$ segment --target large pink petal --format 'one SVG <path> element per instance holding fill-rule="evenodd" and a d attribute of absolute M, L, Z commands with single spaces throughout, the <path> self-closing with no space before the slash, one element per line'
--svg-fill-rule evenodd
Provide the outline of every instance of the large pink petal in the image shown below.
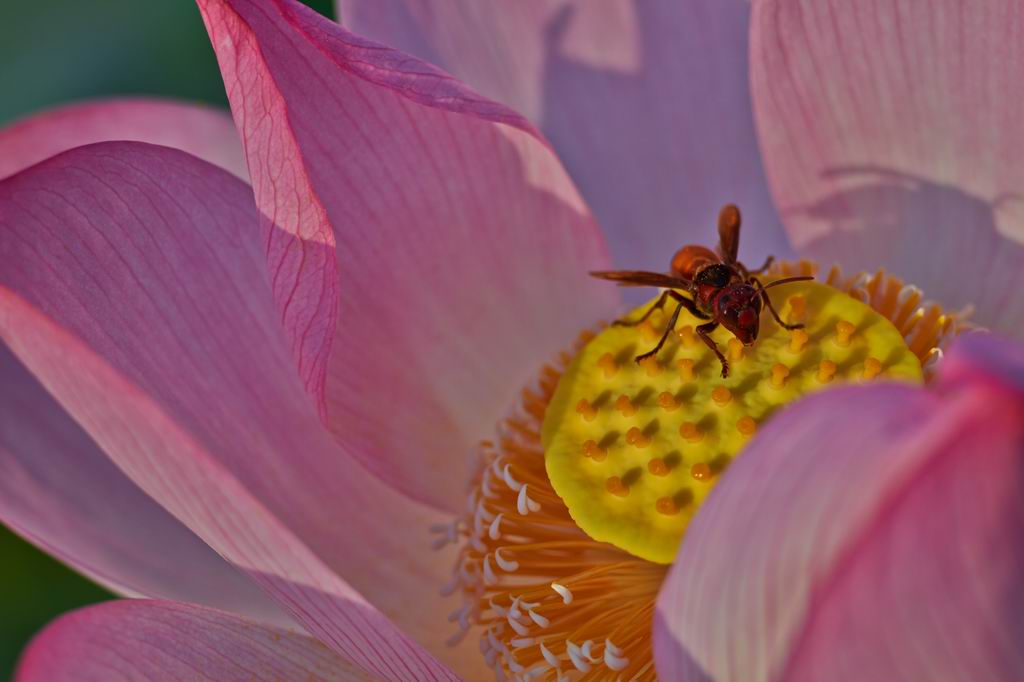
<path fill-rule="evenodd" d="M 350 681 L 371 679 L 355 666 L 310 637 L 285 630 L 268 627 L 221 612 L 180 603 L 135 600 L 113 602 L 80 610 L 64 616 L 50 625 L 30 644 L 19 665 L 15 678 L 18 682 L 127 682 L 135 680 L 207 680 L 218 682 L 231 680 L 262 681 L 299 680 Z"/>
<path fill-rule="evenodd" d="M 29 116 L 0 130 L 0 178 L 6 177 L 60 152 L 95 142 L 123 140 L 148 142 L 180 149 L 221 167 L 246 180 L 248 176 L 238 134 L 227 112 L 209 107 L 165 100 L 142 98 L 124 98 L 85 102 L 63 106 Z"/>
<path fill-rule="evenodd" d="M 616 262 L 621 266 L 663 270 L 675 249 L 686 242 L 712 243 L 718 207 L 727 202 L 738 202 L 748 218 L 740 252 L 747 260 L 761 262 L 767 253 L 785 254 L 790 250 L 771 203 L 760 162 L 751 110 L 747 71 L 748 2 L 741 0 L 645 0 L 638 2 L 606 0 L 338 0 L 340 17 L 355 31 L 407 51 L 448 70 L 488 96 L 516 108 L 538 124 L 553 143 L 607 233 Z"/>
<path fill-rule="evenodd" d="M 976 321 L 1020 337 L 1024 328 L 1024 298 L 1017 294 L 1024 282 L 1024 166 L 1019 162 L 1024 142 L 1024 98 L 1019 94 L 1024 62 L 1024 7 L 1012 0 L 996 0 L 976 5 L 957 0 L 931 2 L 762 0 L 755 2 L 751 49 L 755 111 L 769 178 L 787 229 L 798 249 L 827 262 L 836 260 L 853 269 L 874 270 L 881 265 L 916 284 L 949 306 L 977 305 Z"/>
<path fill-rule="evenodd" d="M 138 485 L 236 567 L 246 572 L 312 634 L 365 670 L 389 679 L 448 678 L 448 672 L 406 637 L 349 585 L 372 588 L 383 609 L 412 623 L 435 603 L 423 584 L 441 580 L 416 517 L 430 519 L 339 451 L 318 421 L 290 359 L 271 296 L 249 187 L 226 173 L 176 150 L 137 143 L 104 143 L 66 152 L 0 183 L 0 337 L 111 459 Z M 324 563 L 345 569 L 346 583 Z"/>
<path fill-rule="evenodd" d="M 0 520 L 32 542 L 111 589 L 126 595 L 139 595 L 196 602 L 276 622 L 288 622 L 288 617 L 246 577 L 239 573 L 124 475 L 1 342 L 0 345 Z"/>
<path fill-rule="evenodd" d="M 199 0 L 244 141 L 258 206 L 273 230 L 267 247 L 274 290 L 305 385 L 339 443 L 382 479 L 441 509 L 460 509 L 472 445 L 493 434 L 493 426 L 534 372 L 583 328 L 612 313 L 618 299 L 612 289 L 588 277 L 587 271 L 606 263 L 605 245 L 587 210 L 553 154 L 516 113 L 477 96 L 454 79 L 421 62 L 351 34 L 293 0 Z"/>
<path fill-rule="evenodd" d="M 782 413 L 752 442 L 748 452 L 734 464 L 691 525 L 659 598 L 655 630 L 655 653 L 659 674 L 665 679 L 694 680 L 1018 680 L 1024 677 L 1024 546 L 1019 542 L 1024 532 L 1024 390 L 1019 380 L 1024 365 L 1000 368 L 995 376 L 978 356 L 1022 357 L 1021 350 L 1000 352 L 1000 341 L 966 341 L 952 353 L 953 373 L 944 371 L 931 391 L 893 385 L 839 389 L 819 394 Z M 1006 371 L 1019 378 L 1007 382 Z"/>

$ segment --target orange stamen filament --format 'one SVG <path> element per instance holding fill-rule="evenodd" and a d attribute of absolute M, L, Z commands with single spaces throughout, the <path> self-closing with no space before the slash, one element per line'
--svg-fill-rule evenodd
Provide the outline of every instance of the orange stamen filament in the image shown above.
<path fill-rule="evenodd" d="M 481 445 L 482 465 L 464 515 L 453 524 L 435 530 L 441 534 L 438 547 L 453 541 L 462 543 L 449 592 L 461 592 L 463 603 L 448 618 L 459 627 L 451 643 L 461 640 L 473 625 L 483 628 L 479 647 L 500 680 L 529 675 L 534 679 L 555 679 L 572 674 L 578 680 L 622 679 L 655 680 L 650 640 L 655 597 L 668 567 L 639 559 L 613 546 L 593 540 L 578 528 L 548 481 L 540 439 L 542 416 L 558 382 L 559 370 L 549 366 L 543 369 L 538 389 L 524 392 L 522 409 L 503 423 L 498 443 L 486 442 Z M 596 443 L 586 445 L 582 457 L 599 455 L 600 446 Z M 634 446 L 642 448 L 645 436 L 640 432 L 633 434 Z M 628 494 L 628 485 L 619 480 L 613 487 Z M 629 409 L 627 396 L 620 406 Z"/>

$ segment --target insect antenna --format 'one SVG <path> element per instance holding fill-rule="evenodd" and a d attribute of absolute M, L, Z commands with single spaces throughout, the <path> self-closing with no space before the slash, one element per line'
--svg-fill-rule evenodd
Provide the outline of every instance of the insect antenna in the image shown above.
<path fill-rule="evenodd" d="M 776 286 L 793 282 L 813 280 L 814 276 L 794 276 L 773 281 L 766 285 L 761 284 L 759 281 L 755 280 L 755 281 L 759 288 L 759 293 Z"/>

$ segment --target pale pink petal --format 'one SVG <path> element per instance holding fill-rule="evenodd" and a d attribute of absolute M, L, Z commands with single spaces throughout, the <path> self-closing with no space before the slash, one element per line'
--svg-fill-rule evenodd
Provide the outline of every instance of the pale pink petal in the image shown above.
<path fill-rule="evenodd" d="M 524 0 L 338 0 L 339 13 L 344 23 L 356 32 L 408 52 L 445 68 L 483 93 L 522 112 L 547 134 L 606 231 L 616 263 L 625 267 L 665 270 L 674 250 L 684 243 L 714 243 L 717 211 L 725 202 L 735 202 L 745 211 L 746 225 L 741 245 L 741 257 L 759 264 L 769 252 L 785 256 L 789 250 L 764 179 L 753 124 L 748 81 L 747 46 L 750 3 L 744 0 Z"/>
<path fill-rule="evenodd" d="M 731 468 L 692 523 L 657 603 L 654 656 L 662 679 L 762 681 L 773 680 L 1018 680 L 1024 678 L 1024 547 L 1019 540 L 1024 532 L 1024 392 L 972 359 L 984 346 L 952 355 L 961 368 L 952 379 L 942 375 L 930 390 L 893 385 L 845 388 L 818 394 L 784 411 L 769 424 Z M 1004 369 L 1020 374 L 1022 365 Z"/>
<path fill-rule="evenodd" d="M 0 178 L 4 178 L 47 158 L 72 148 L 96 142 L 121 140 L 146 142 L 180 149 L 221 167 L 246 180 L 248 176 L 237 130 L 227 112 L 206 106 L 148 98 L 117 98 L 66 105 L 31 115 L 0 130 Z"/>
<path fill-rule="evenodd" d="M 15 678 L 19 682 L 125 682 L 137 680 L 256 681 L 303 680 L 350 681 L 371 679 L 350 662 L 331 651 L 314 639 L 291 631 L 270 627 L 218 611 L 176 602 L 130 600 L 110 602 L 70 613 L 51 624 L 33 640 L 21 659 Z"/>
<path fill-rule="evenodd" d="M 232 564 L 250 576 L 312 634 L 368 672 L 390 679 L 447 679 L 451 675 L 349 585 L 372 587 L 387 614 L 413 620 L 434 598 L 422 587 L 438 570 L 430 553 L 406 554 L 429 542 L 413 516 L 419 510 L 368 474 L 337 448 L 319 423 L 291 362 L 269 288 L 249 186 L 218 169 L 172 149 L 136 143 L 103 143 L 66 152 L 0 183 L 0 337 L 89 435 L 132 480 Z M 324 561 L 345 568 L 346 583 Z"/>
<path fill-rule="evenodd" d="M 751 56 L 755 112 L 770 183 L 787 229 L 798 250 L 826 262 L 835 260 L 852 269 L 876 270 L 880 265 L 924 289 L 947 306 L 976 305 L 976 322 L 1021 337 L 1024 321 L 1024 225 L 1024 164 L 1020 163 L 1024 137 L 1024 100 L 1019 91 L 1024 67 L 1024 7 L 1012 0 L 973 4 L 955 0 L 929 2 L 765 0 L 754 3 Z"/>
<path fill-rule="evenodd" d="M 286 623 L 289 619 L 274 602 L 128 479 L 1 342 L 0 347 L 0 520 L 22 536 L 108 588 L 122 594 L 190 601 L 242 613 L 262 620 Z"/>
<path fill-rule="evenodd" d="M 267 248 L 274 290 L 301 375 L 323 418 L 344 448 L 385 481 L 441 509 L 462 508 L 471 449 L 480 439 L 492 436 L 495 424 L 537 370 L 581 330 L 614 313 L 618 298 L 613 288 L 589 278 L 586 271 L 606 264 L 605 245 L 590 215 L 549 148 L 516 113 L 477 96 L 454 79 L 421 62 L 351 34 L 293 0 L 199 0 L 246 149 L 258 205 L 271 231 Z"/>

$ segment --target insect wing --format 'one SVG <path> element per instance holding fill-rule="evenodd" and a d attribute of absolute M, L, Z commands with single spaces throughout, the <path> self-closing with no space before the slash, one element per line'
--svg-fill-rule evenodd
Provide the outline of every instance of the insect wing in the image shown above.
<path fill-rule="evenodd" d="M 737 263 L 741 222 L 741 216 L 738 208 L 732 204 L 728 204 L 721 209 L 718 222 L 719 236 L 719 252 L 724 262 L 728 264 Z"/>
<path fill-rule="evenodd" d="M 616 282 L 620 286 L 643 286 L 660 287 L 674 289 L 687 290 L 690 284 L 689 280 L 661 273 L 642 271 L 594 271 L 589 274 L 597 278 Z"/>

